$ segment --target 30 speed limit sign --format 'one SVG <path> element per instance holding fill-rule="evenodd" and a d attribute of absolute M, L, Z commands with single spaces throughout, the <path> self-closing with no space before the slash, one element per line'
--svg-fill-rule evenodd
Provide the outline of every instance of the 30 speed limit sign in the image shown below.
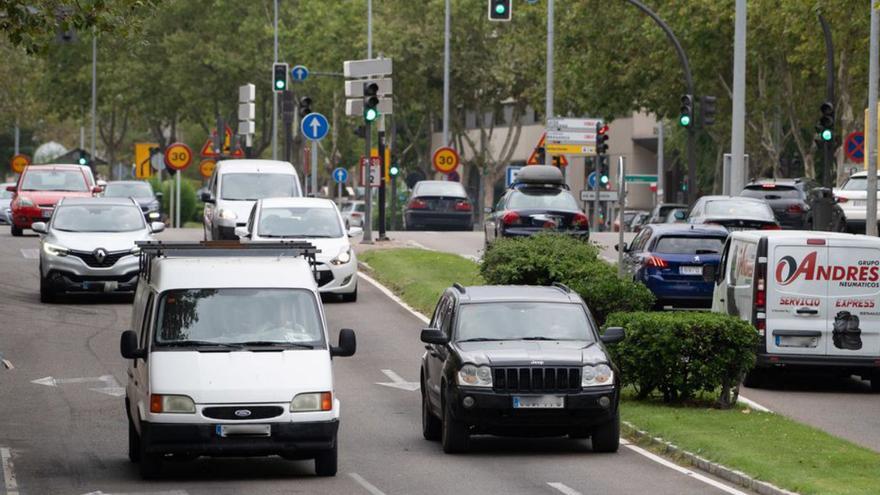
<path fill-rule="evenodd" d="M 174 143 L 167 147 L 165 154 L 165 163 L 169 168 L 180 171 L 186 168 L 192 163 L 192 151 L 185 143 Z"/>
<path fill-rule="evenodd" d="M 433 155 L 433 167 L 439 172 L 446 174 L 453 172 L 458 167 L 460 158 L 456 150 L 450 147 L 441 147 L 436 150 Z"/>

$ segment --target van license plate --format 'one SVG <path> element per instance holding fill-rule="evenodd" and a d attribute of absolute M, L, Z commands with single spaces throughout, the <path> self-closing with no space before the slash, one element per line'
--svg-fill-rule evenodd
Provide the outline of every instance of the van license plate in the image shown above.
<path fill-rule="evenodd" d="M 680 275 L 702 275 L 702 266 L 680 266 Z"/>
<path fill-rule="evenodd" d="M 271 436 L 271 425 L 267 424 L 250 424 L 246 425 L 216 425 L 215 429 L 217 436 L 226 438 L 229 437 L 267 437 Z"/>
<path fill-rule="evenodd" d="M 818 343 L 818 337 L 802 336 L 775 336 L 776 344 L 777 347 L 813 348 L 817 347 Z"/>
<path fill-rule="evenodd" d="M 541 396 L 513 396 L 513 409 L 560 409 L 564 408 L 564 396 L 550 395 L 545 395 Z"/>

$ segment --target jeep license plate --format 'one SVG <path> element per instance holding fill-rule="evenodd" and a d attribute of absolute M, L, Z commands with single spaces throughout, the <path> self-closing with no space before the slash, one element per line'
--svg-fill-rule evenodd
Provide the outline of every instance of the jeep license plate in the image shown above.
<path fill-rule="evenodd" d="M 540 396 L 513 396 L 513 409 L 560 409 L 564 408 L 564 396 L 552 395 L 544 395 Z"/>

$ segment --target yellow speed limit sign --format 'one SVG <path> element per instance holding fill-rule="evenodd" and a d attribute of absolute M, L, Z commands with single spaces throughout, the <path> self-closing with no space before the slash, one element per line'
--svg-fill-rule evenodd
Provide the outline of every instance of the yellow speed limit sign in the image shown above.
<path fill-rule="evenodd" d="M 215 168 L 216 163 L 214 160 L 207 159 L 200 161 L 199 168 L 200 174 L 206 179 L 211 177 Z"/>
<path fill-rule="evenodd" d="M 165 154 L 165 163 L 167 167 L 178 171 L 186 168 L 192 163 L 192 151 L 185 143 L 174 143 L 167 147 Z"/>
<path fill-rule="evenodd" d="M 433 155 L 433 165 L 436 170 L 441 173 L 448 174 L 456 170 L 459 164 L 459 156 L 456 150 L 450 147 L 441 147 L 436 150 Z"/>
<path fill-rule="evenodd" d="M 13 156 L 11 160 L 11 167 L 14 173 L 20 174 L 24 171 L 25 167 L 30 164 L 30 157 L 24 154 L 18 154 Z"/>

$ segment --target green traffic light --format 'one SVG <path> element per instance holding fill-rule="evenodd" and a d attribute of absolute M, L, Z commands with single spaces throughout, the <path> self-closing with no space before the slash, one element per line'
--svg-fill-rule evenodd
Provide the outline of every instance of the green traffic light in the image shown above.
<path fill-rule="evenodd" d="M 495 10 L 496 14 L 501 15 L 505 14 L 506 8 L 503 4 L 498 4 L 495 6 Z"/>
<path fill-rule="evenodd" d="M 376 120 L 378 118 L 379 114 L 378 110 L 375 108 L 367 108 L 364 112 L 364 119 L 368 122 L 372 122 Z"/>
<path fill-rule="evenodd" d="M 688 114 L 684 114 L 680 116 L 680 125 L 684 127 L 686 127 L 690 125 L 691 121 L 691 117 Z"/>
<path fill-rule="evenodd" d="M 397 176 L 399 173 L 399 169 L 396 165 L 392 165 L 389 170 L 389 174 L 392 176 Z"/>
<path fill-rule="evenodd" d="M 821 138 L 825 141 L 831 141 L 833 137 L 833 133 L 830 129 L 826 129 L 821 132 Z"/>
<path fill-rule="evenodd" d="M 285 82 L 279 79 L 280 80 L 277 80 L 275 84 L 276 88 L 280 90 L 283 89 L 284 89 L 285 83 Z"/>
<path fill-rule="evenodd" d="M 84 157 L 80 157 L 78 161 L 80 165 L 87 165 L 87 159 Z"/>
<path fill-rule="evenodd" d="M 606 175 L 602 175 L 600 178 L 600 182 L 603 184 L 607 184 L 609 181 L 609 177 Z"/>

